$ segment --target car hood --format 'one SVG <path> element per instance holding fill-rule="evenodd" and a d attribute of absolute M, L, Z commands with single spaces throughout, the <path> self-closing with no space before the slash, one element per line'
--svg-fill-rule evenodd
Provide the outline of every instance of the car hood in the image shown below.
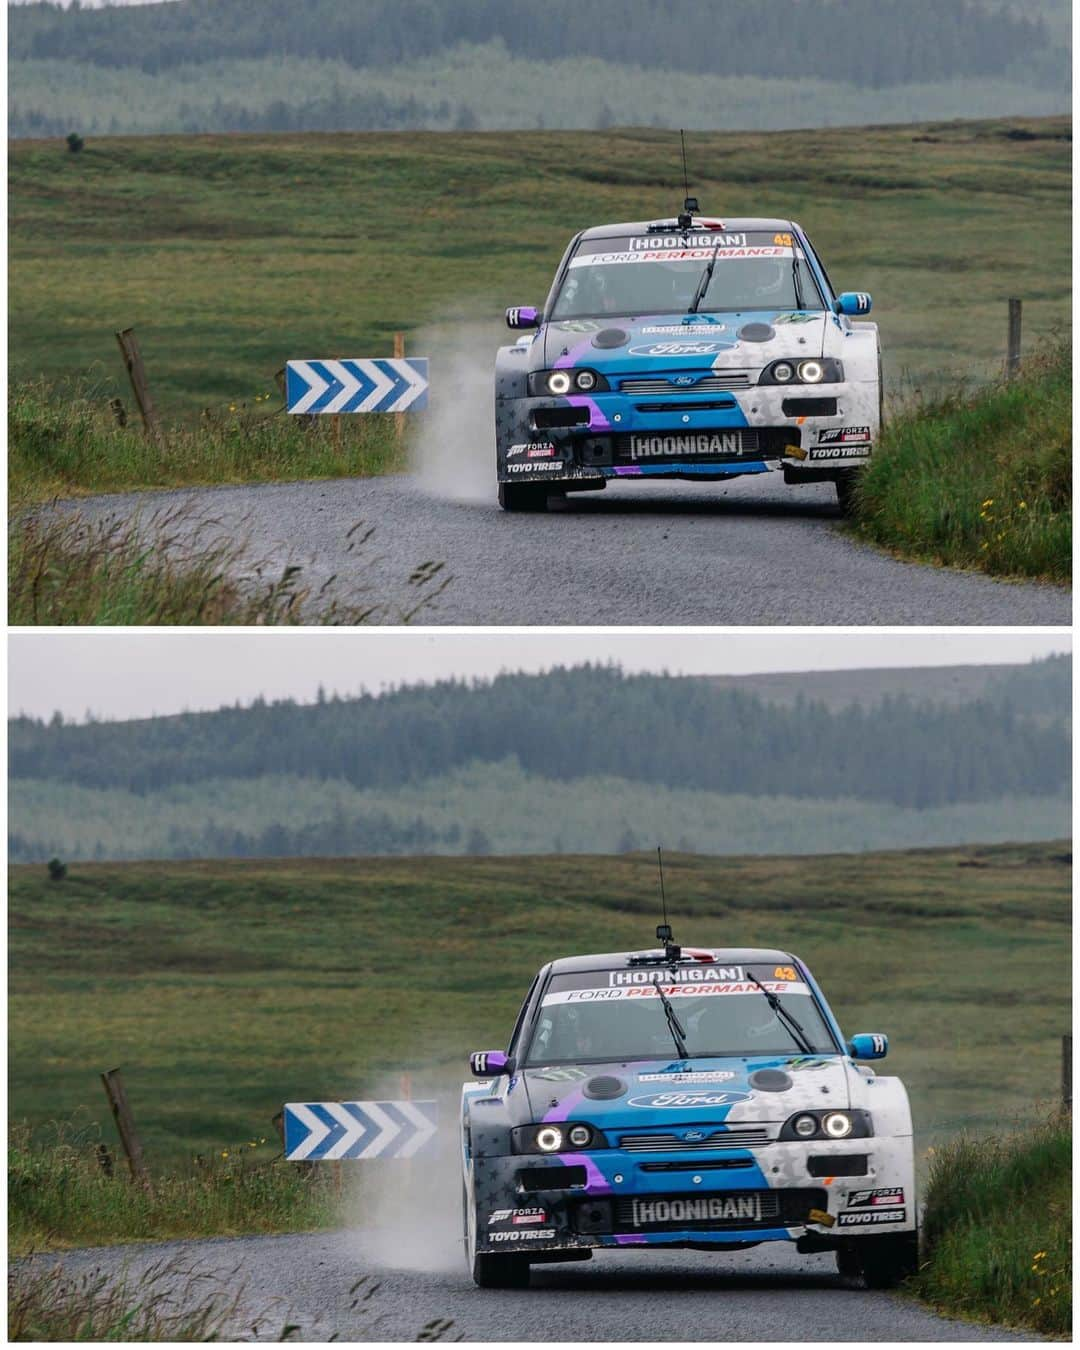
<path fill-rule="evenodd" d="M 781 1122 L 796 1111 L 808 1109 L 845 1109 L 863 1104 L 862 1076 L 844 1056 L 775 1056 L 733 1057 L 673 1061 L 659 1060 L 527 1069 L 522 1072 L 532 1121 L 584 1120 L 600 1129 L 669 1126 L 677 1128 L 717 1122 Z"/>
<path fill-rule="evenodd" d="M 841 333 L 835 316 L 822 312 L 765 310 L 718 316 L 670 315 L 545 323 L 530 346 L 530 366 L 532 370 L 587 366 L 606 374 L 672 369 L 760 368 L 776 358 L 809 359 L 835 353 Z"/>

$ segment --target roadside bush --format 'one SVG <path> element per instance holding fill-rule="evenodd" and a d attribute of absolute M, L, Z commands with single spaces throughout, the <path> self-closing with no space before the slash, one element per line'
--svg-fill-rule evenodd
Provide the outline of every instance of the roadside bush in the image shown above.
<path fill-rule="evenodd" d="M 1024 1326 L 1048 1335 L 1067 1335 L 1071 1325 L 1071 1117 L 1057 1111 L 1007 1136 L 975 1139 L 962 1135 L 932 1154 L 923 1225 L 923 1263 L 914 1285 L 919 1295 L 945 1312 Z"/>

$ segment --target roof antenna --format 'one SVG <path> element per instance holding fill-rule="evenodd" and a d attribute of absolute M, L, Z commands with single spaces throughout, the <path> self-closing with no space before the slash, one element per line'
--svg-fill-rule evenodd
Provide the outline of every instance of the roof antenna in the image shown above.
<path fill-rule="evenodd" d="M 657 845 L 657 850 L 660 891 L 662 906 L 663 923 L 656 928 L 656 939 L 664 943 L 666 959 L 671 962 L 677 961 L 681 955 L 681 948 L 673 944 L 673 938 L 672 929 L 667 920 L 666 903 L 661 846 Z"/>
<path fill-rule="evenodd" d="M 697 198 L 689 196 L 687 163 L 685 145 L 685 135 L 684 130 L 680 128 L 680 135 L 684 181 L 684 198 L 683 211 L 678 218 L 678 225 L 681 230 L 688 231 L 693 227 L 692 215 L 701 211 Z"/>

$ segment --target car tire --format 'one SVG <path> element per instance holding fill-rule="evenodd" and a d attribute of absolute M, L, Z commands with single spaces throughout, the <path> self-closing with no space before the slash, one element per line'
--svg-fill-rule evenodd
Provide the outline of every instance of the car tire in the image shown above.
<path fill-rule="evenodd" d="M 500 507 L 505 511 L 512 512 L 530 511 L 535 512 L 547 511 L 548 493 L 546 486 L 536 484 L 500 483 L 498 487 L 498 498 Z"/>
<path fill-rule="evenodd" d="M 894 1287 L 916 1273 L 918 1268 L 918 1236 L 916 1231 L 867 1239 L 859 1245 L 859 1257 L 864 1281 L 869 1289 L 888 1289 Z"/>
<path fill-rule="evenodd" d="M 498 1254 L 487 1254 L 479 1253 L 474 1256 L 472 1264 L 472 1276 L 476 1285 L 481 1288 L 527 1288 L 530 1280 L 530 1267 L 527 1259 L 523 1257 Z"/>
<path fill-rule="evenodd" d="M 838 503 L 842 514 L 846 516 L 852 516 L 855 512 L 857 489 L 863 470 L 858 468 L 841 470 L 835 481 L 835 486 Z"/>

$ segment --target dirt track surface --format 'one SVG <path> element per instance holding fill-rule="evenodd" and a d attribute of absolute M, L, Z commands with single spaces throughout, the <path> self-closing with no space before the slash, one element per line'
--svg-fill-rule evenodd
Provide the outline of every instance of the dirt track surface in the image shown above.
<path fill-rule="evenodd" d="M 422 1268 L 410 1268 L 410 1252 L 401 1234 L 348 1232 L 198 1241 L 79 1251 L 35 1261 L 62 1262 L 71 1273 L 138 1271 L 166 1259 L 220 1281 L 230 1293 L 242 1288 L 242 1313 L 227 1330 L 231 1339 L 277 1339 L 286 1324 L 296 1325 L 295 1340 L 412 1341 L 432 1322 L 453 1322 L 441 1339 L 475 1341 L 832 1341 L 849 1342 L 1037 1340 L 1033 1335 L 939 1317 L 906 1295 L 869 1291 L 836 1275 L 832 1255 L 800 1256 L 788 1245 L 768 1244 L 722 1257 L 700 1252 L 641 1253 L 602 1252 L 589 1262 L 535 1268 L 529 1290 L 479 1290 L 467 1276 L 455 1243 L 436 1256 L 425 1252 Z M 199 1281 L 204 1295 L 211 1283 Z"/>
<path fill-rule="evenodd" d="M 842 532 L 831 484 L 787 488 L 771 474 L 727 484 L 616 484 L 604 492 L 575 495 L 545 514 L 506 514 L 491 500 L 454 501 L 426 494 L 416 479 L 402 476 L 131 494 L 61 504 L 92 519 L 138 517 L 150 533 L 154 516 L 181 509 L 191 532 L 208 519 L 216 523 L 202 537 L 246 538 L 266 577 L 299 563 L 306 585 L 346 601 L 379 600 L 387 606 L 383 619 L 393 623 L 414 599 L 406 578 L 423 561 L 442 562 L 453 581 L 414 621 L 426 624 L 540 625 L 1069 625 L 1072 592 L 1049 584 L 1000 582 L 981 575 L 903 563 L 855 542 Z M 358 555 L 355 545 L 358 524 L 375 532 Z"/>

